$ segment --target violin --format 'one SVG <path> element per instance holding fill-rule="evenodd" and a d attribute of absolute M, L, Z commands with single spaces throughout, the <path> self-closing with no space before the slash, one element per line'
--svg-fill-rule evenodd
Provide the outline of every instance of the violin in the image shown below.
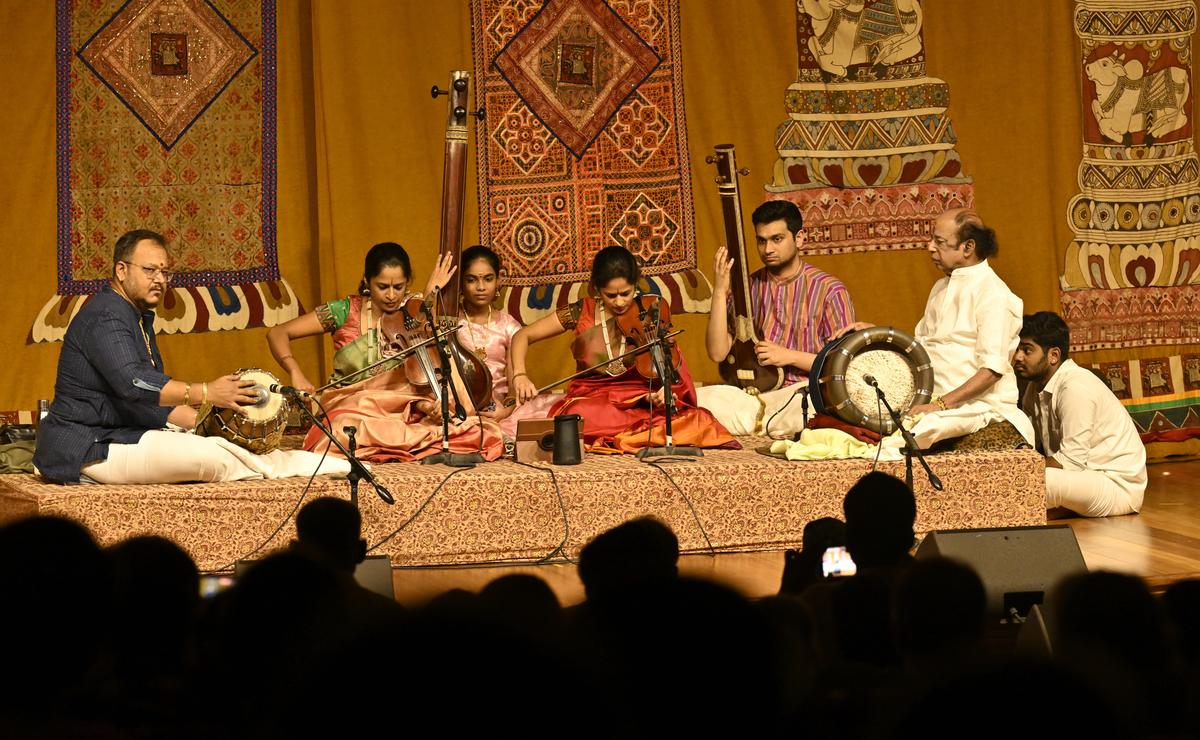
<path fill-rule="evenodd" d="M 391 337 L 396 349 L 409 348 L 432 337 L 432 327 L 423 314 L 423 298 L 412 297 L 406 300 L 398 311 L 383 316 L 380 321 L 380 328 L 384 335 Z M 420 393 L 431 393 L 435 401 L 441 402 L 441 389 L 437 374 L 441 369 L 440 355 L 430 342 L 416 351 L 408 355 L 404 361 L 405 378 Z"/>
<path fill-rule="evenodd" d="M 664 385 L 669 386 L 679 381 L 678 371 L 682 358 L 677 344 L 672 337 L 673 328 L 668 304 L 655 294 L 640 294 L 634 298 L 634 305 L 614 319 L 618 330 L 637 347 L 648 346 L 646 351 L 637 354 L 633 364 L 643 378 L 664 380 Z M 660 377 L 660 368 L 671 376 L 667 378 Z"/>

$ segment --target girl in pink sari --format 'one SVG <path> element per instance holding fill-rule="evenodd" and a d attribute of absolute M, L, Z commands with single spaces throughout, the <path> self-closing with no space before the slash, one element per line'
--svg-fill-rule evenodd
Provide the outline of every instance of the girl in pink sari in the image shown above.
<path fill-rule="evenodd" d="M 489 408 L 481 410 L 481 414 L 498 422 L 505 437 L 515 438 L 516 423 L 522 419 L 545 417 L 550 408 L 563 397 L 561 393 L 542 394 L 514 409 L 515 398 L 511 400 L 507 369 L 508 352 L 512 339 L 521 328 L 521 324 L 506 311 L 495 309 L 493 305 L 499 289 L 500 259 L 494 251 L 484 246 L 476 245 L 463 250 L 461 261 L 461 293 L 462 311 L 458 334 L 461 345 L 480 356 L 490 370 L 493 383 L 493 402 Z"/>
<path fill-rule="evenodd" d="M 641 274 L 634 256 L 623 247 L 613 246 L 600 250 L 593 263 L 590 286 L 595 298 L 589 296 L 520 330 L 513 338 L 510 351 L 511 387 L 520 402 L 530 400 L 537 391 L 525 372 L 528 345 L 572 330 L 576 336 L 572 349 L 579 371 L 610 359 L 604 367 L 569 383 L 564 397 L 551 407 L 549 416 L 572 413 L 582 415 L 584 440 L 592 452 L 631 453 L 648 446 L 662 446 L 665 442 L 665 422 L 661 382 L 654 386 L 634 369 L 633 358 L 614 360 L 631 348 L 617 327 L 616 318 L 635 307 L 636 287 Z M 737 447 L 736 441 L 707 410 L 697 407 L 695 387 L 685 363 L 681 360 L 677 381 L 672 386 L 677 411 L 673 419 L 673 443 L 701 447 Z"/>
<path fill-rule="evenodd" d="M 400 338 L 388 334 L 386 318 L 396 315 L 410 298 L 421 295 L 408 293 L 412 272 L 409 257 L 400 245 L 389 242 L 375 245 L 367 254 L 359 294 L 323 304 L 315 310 L 268 331 L 268 344 L 277 362 L 288 372 L 294 388 L 312 392 L 313 386 L 291 354 L 291 340 L 331 332 L 335 348 L 333 380 L 345 380 L 320 396 L 328 415 L 326 423 L 345 445 L 344 426 L 355 426 L 359 457 L 378 462 L 415 460 L 440 451 L 442 438 L 440 407 L 428 393 L 420 391 L 407 380 L 402 362 L 387 362 L 368 370 L 375 363 L 399 352 L 404 347 Z M 451 452 L 479 452 L 488 460 L 498 459 L 504 448 L 497 422 L 469 411 L 468 420 L 449 424 L 449 442 Z M 448 256 L 439 262 L 428 282 L 426 294 L 445 286 L 456 269 Z M 323 452 L 328 442 L 315 427 L 305 437 L 304 448 Z"/>

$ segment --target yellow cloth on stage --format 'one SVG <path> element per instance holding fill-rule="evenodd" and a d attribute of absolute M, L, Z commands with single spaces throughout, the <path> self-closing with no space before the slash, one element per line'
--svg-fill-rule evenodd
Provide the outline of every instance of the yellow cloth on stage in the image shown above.
<path fill-rule="evenodd" d="M 788 460 L 799 461 L 803 460 L 872 459 L 876 456 L 877 446 L 864 443 L 847 433 L 833 428 L 806 429 L 801 432 L 799 440 L 777 440 L 770 446 L 771 454 L 784 455 Z M 880 444 L 884 447 L 879 456 L 881 460 L 895 460 L 901 457 L 899 450 L 904 443 L 898 432 L 884 438 Z"/>

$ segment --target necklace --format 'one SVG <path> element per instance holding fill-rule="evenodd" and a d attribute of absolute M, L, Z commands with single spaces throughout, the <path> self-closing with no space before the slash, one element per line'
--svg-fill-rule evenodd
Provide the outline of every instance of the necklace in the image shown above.
<path fill-rule="evenodd" d="M 599 322 L 601 326 L 606 355 L 612 361 L 604 367 L 605 372 L 613 376 L 618 376 L 625 372 L 626 368 L 621 360 L 613 360 L 614 357 L 624 354 L 626 346 L 626 338 L 624 334 L 621 335 L 620 345 L 616 354 L 613 353 L 607 325 L 607 315 L 603 302 L 598 301 L 599 311 Z"/>
<path fill-rule="evenodd" d="M 373 322 L 373 302 L 368 296 L 365 300 L 366 304 L 365 309 L 366 328 L 368 336 L 367 345 L 367 359 L 368 363 L 375 362 L 378 358 L 378 336 L 381 330 L 380 322 Z"/>
<path fill-rule="evenodd" d="M 463 310 L 463 317 L 468 329 L 471 344 L 474 345 L 474 353 L 486 364 L 487 360 L 486 345 L 486 333 L 485 331 L 484 341 L 480 342 L 475 335 L 474 323 L 470 316 L 466 314 L 465 307 Z M 485 326 L 490 327 L 492 322 L 492 307 L 489 303 L 487 318 Z"/>
<path fill-rule="evenodd" d="M 139 309 L 138 323 L 139 329 L 143 338 L 149 361 L 153 367 L 157 367 L 151 347 L 149 336 L 142 321 L 141 311 Z M 114 284 L 117 293 L 137 310 L 138 308 L 126 294 L 123 289 L 119 284 Z"/>

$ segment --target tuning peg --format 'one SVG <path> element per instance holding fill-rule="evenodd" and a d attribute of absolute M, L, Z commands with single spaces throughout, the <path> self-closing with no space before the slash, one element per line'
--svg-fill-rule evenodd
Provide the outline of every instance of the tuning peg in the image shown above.
<path fill-rule="evenodd" d="M 705 162 L 709 164 L 713 164 L 717 161 L 716 157 L 712 155 L 708 155 L 705 160 Z"/>
<path fill-rule="evenodd" d="M 747 168 L 743 167 L 738 170 L 737 171 L 739 175 L 743 176 L 747 176 L 750 174 L 750 170 Z"/>
<path fill-rule="evenodd" d="M 474 117 L 478 120 L 483 120 L 485 116 L 485 107 L 481 106 L 475 111 L 469 114 Z"/>
<path fill-rule="evenodd" d="M 441 89 L 436 85 L 434 85 L 431 90 L 431 97 L 436 98 L 442 95 L 448 95 L 450 91 Z"/>
<path fill-rule="evenodd" d="M 455 79 L 452 84 L 453 88 L 457 91 L 461 92 L 467 89 L 468 83 L 467 79 L 459 77 Z"/>

